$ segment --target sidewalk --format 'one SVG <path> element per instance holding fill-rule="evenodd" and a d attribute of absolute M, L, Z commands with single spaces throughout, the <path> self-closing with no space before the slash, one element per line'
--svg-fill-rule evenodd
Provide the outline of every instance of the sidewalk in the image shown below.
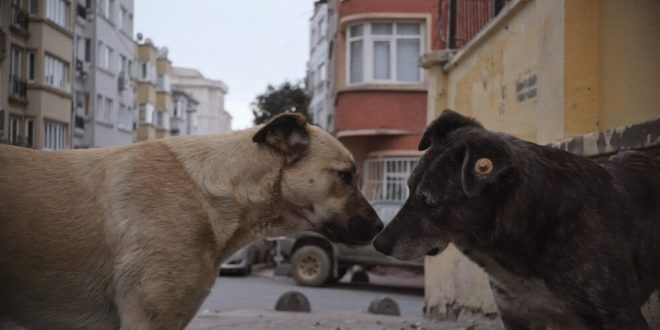
<path fill-rule="evenodd" d="M 334 330 L 369 329 L 377 330 L 384 329 L 431 329 L 454 330 L 491 330 L 500 329 L 499 323 L 495 321 L 485 321 L 477 323 L 463 322 L 440 322 L 428 320 L 421 317 L 409 316 L 396 317 L 392 316 L 376 315 L 363 312 L 354 312 L 338 311 L 303 313 L 291 312 L 282 312 L 262 310 L 241 310 L 222 312 L 204 310 L 200 312 L 192 321 L 186 329 L 191 330 L 210 330 L 222 329 L 251 330 L 265 329 L 269 330 L 294 329 Z"/>

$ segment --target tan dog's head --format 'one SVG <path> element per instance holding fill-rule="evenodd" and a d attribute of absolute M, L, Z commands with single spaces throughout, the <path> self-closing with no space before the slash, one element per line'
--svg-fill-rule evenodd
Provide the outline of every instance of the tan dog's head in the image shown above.
<path fill-rule="evenodd" d="M 373 238 L 384 226 L 373 209 L 359 190 L 355 162 L 350 152 L 336 139 L 318 127 L 308 124 L 304 116 L 293 113 L 287 113 L 278 116 L 262 127 L 253 137 L 253 141 L 273 149 L 285 157 L 285 162 L 281 170 L 280 197 L 285 209 L 286 217 L 303 223 L 297 228 L 309 228 L 322 234 L 332 241 L 355 245 L 369 244 Z"/>

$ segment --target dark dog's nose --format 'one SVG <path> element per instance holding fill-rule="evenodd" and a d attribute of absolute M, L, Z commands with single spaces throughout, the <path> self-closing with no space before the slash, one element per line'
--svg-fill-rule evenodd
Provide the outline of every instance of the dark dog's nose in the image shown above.
<path fill-rule="evenodd" d="M 391 244 L 390 240 L 386 238 L 385 238 L 382 234 L 377 236 L 373 243 L 374 248 L 381 253 L 385 255 L 391 255 L 393 248 L 393 244 Z"/>
<path fill-rule="evenodd" d="M 376 225 L 376 230 L 377 232 L 381 232 L 383 229 L 384 228 L 384 224 L 380 221 L 378 221 Z"/>

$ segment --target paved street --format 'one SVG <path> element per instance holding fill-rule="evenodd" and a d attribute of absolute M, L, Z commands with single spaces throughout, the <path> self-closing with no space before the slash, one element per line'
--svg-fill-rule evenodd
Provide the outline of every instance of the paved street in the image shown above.
<path fill-rule="evenodd" d="M 301 292 L 306 295 L 310 302 L 313 311 L 366 311 L 369 304 L 373 299 L 386 295 L 398 302 L 401 315 L 422 316 L 424 300 L 423 291 L 423 276 L 381 276 L 370 273 L 371 284 L 349 284 L 350 274 L 345 276 L 338 284 L 326 287 L 314 288 L 297 286 L 291 277 L 272 276 L 272 270 L 266 270 L 247 277 L 223 276 L 219 278 L 213 290 L 203 305 L 199 310 L 224 311 L 247 309 L 273 309 L 279 296 L 285 292 L 293 290 Z"/>
<path fill-rule="evenodd" d="M 271 270 L 264 270 L 247 277 L 225 276 L 219 278 L 213 290 L 200 309 L 198 314 L 188 327 L 189 330 L 232 329 L 422 329 L 468 329 L 472 322 L 434 322 L 423 318 L 423 276 L 414 274 L 382 275 L 370 273 L 371 284 L 350 284 L 350 274 L 346 276 L 336 285 L 320 288 L 299 287 L 290 277 L 274 277 Z M 301 292 L 310 300 L 312 313 L 277 312 L 273 310 L 280 294 L 293 290 Z M 387 295 L 398 303 L 401 313 L 401 317 L 374 315 L 366 312 L 371 300 Z M 480 323 L 476 329 L 498 329 L 497 324 L 493 322 Z"/>

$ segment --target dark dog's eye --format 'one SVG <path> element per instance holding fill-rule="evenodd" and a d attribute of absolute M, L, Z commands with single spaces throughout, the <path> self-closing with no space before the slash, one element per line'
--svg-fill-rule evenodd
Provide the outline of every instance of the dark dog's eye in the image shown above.
<path fill-rule="evenodd" d="M 353 173 L 348 171 L 338 171 L 338 174 L 341 179 L 344 183 L 349 185 L 353 183 Z"/>

